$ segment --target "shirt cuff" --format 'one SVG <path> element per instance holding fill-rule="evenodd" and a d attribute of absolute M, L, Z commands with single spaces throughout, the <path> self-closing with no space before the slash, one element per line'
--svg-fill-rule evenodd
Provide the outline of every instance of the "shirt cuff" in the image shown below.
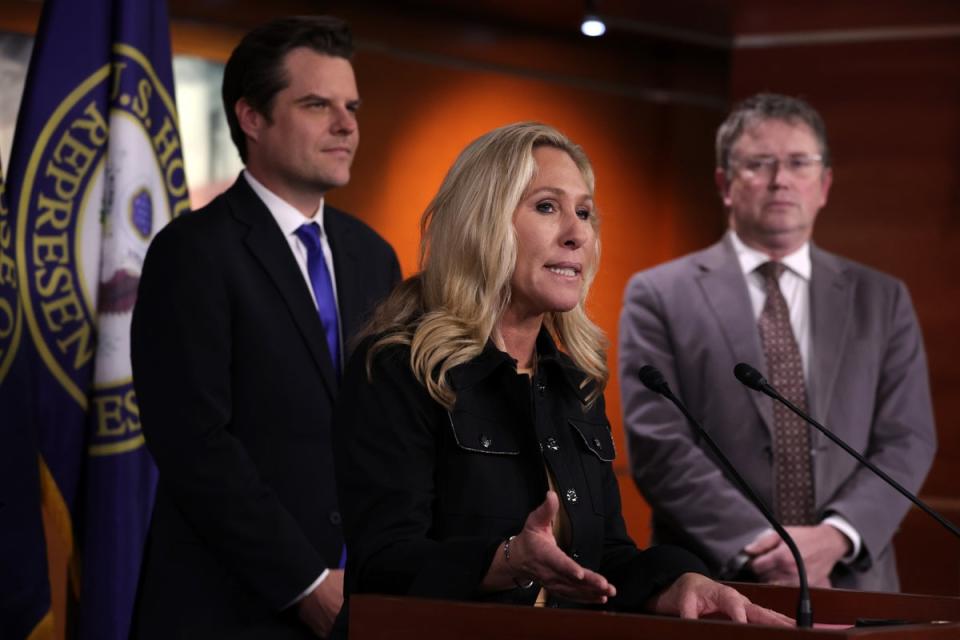
<path fill-rule="evenodd" d="M 325 569 L 313 583 L 309 586 L 294 599 L 283 608 L 286 609 L 296 605 L 320 585 L 328 576 L 330 572 L 329 569 Z"/>
<path fill-rule="evenodd" d="M 832 514 L 823 519 L 822 523 L 830 525 L 842 533 L 851 543 L 851 551 L 840 559 L 839 562 L 849 565 L 856 560 L 860 553 L 862 548 L 862 538 L 855 528 L 842 516 L 836 514 Z"/>

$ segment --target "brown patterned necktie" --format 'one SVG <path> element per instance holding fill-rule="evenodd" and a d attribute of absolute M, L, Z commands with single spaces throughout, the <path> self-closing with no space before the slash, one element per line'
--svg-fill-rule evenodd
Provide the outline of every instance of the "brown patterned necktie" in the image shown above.
<path fill-rule="evenodd" d="M 775 511 L 784 525 L 803 525 L 814 524 L 814 493 L 809 431 L 805 422 L 780 403 L 773 402 L 774 432 Z M 806 412 L 807 400 L 801 356 L 790 322 L 789 309 L 779 287 L 779 279 L 785 268 L 783 264 L 771 261 L 761 265 L 756 269 L 764 277 L 766 300 L 758 322 L 761 341 L 765 355 L 770 383 L 787 399 Z"/>

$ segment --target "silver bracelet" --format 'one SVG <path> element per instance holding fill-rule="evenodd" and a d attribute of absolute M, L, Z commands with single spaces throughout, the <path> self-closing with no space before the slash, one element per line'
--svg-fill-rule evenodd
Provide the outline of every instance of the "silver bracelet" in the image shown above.
<path fill-rule="evenodd" d="M 512 542 L 516 537 L 516 535 L 511 535 L 504 543 L 504 556 L 508 566 L 510 563 L 510 547 Z M 517 580 L 517 578 L 513 577 L 513 581 L 516 587 L 522 589 L 530 589 L 536 582 L 531 578 L 526 583 L 522 583 Z"/>

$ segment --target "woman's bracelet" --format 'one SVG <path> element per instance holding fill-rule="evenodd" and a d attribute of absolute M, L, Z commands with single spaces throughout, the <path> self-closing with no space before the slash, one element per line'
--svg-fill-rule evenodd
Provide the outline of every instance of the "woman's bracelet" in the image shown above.
<path fill-rule="evenodd" d="M 510 565 L 510 547 L 512 542 L 516 537 L 515 535 L 511 535 L 504 543 L 504 556 L 508 565 Z M 515 577 L 513 577 L 513 581 L 517 588 L 524 589 L 530 589 L 536 582 L 531 578 L 526 583 L 522 583 Z"/>

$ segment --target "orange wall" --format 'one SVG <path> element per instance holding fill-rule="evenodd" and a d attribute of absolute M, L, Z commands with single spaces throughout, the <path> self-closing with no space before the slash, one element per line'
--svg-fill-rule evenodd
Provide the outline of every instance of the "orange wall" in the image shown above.
<path fill-rule="evenodd" d="M 360 13 L 350 16 L 360 45 L 355 62 L 364 106 L 361 116 L 362 142 L 351 185 L 330 194 L 330 201 L 363 217 L 396 247 L 407 276 L 416 270 L 419 216 L 457 153 L 466 143 L 493 127 L 521 119 L 537 119 L 556 126 L 583 145 L 595 164 L 604 256 L 589 304 L 592 315 L 611 339 L 610 366 L 615 371 L 617 323 L 623 286 L 632 272 L 707 245 L 718 237 L 724 226 L 712 181 L 712 136 L 731 101 L 765 89 L 806 96 L 824 115 L 832 138 L 836 178 L 830 202 L 819 221 L 815 239 L 823 246 L 903 278 L 911 289 L 927 344 L 941 447 L 924 494 L 958 514 L 952 470 L 960 457 L 960 438 L 950 426 L 960 410 L 960 347 L 955 337 L 960 315 L 960 291 L 954 274 L 960 270 L 960 174 L 956 171 L 960 138 L 960 39 L 950 38 L 736 49 L 731 53 L 633 44 L 628 38 L 590 43 L 563 35 L 477 29 L 467 22 L 403 22 L 402 17 Z M 923 568 L 937 565 L 914 557 L 931 533 L 930 524 L 911 515 L 899 544 L 904 585 L 911 590 L 960 593 L 960 573 L 938 582 Z M 649 510 L 629 478 L 620 411 L 618 381 L 613 375 L 606 399 L 619 454 L 616 464 L 629 530 L 641 545 L 647 543 Z M 176 49 L 223 59 L 242 30 L 178 22 L 173 30 Z M 783 33 L 797 23 L 763 7 L 744 11 L 736 29 Z M 644 91 L 652 87 L 689 92 L 700 102 L 659 101 Z M 848 4 L 850 27 L 871 22 L 869 16 Z M 932 551 L 933 557 L 955 557 L 942 546 Z"/>
<path fill-rule="evenodd" d="M 711 134 L 720 114 L 701 108 L 652 105 L 639 100 L 620 98 L 537 79 L 480 70 L 451 69 L 441 65 L 392 59 L 388 54 L 363 52 L 354 60 L 364 103 L 361 115 L 361 144 L 350 185 L 329 194 L 330 202 L 356 213 L 380 232 L 396 247 L 405 276 L 417 271 L 419 218 L 458 152 L 474 138 L 497 126 L 524 119 L 540 120 L 559 128 L 584 147 L 594 163 L 597 176 L 597 201 L 601 217 L 602 261 L 589 303 L 591 314 L 615 345 L 622 292 L 628 277 L 635 271 L 710 242 L 719 235 L 722 223 L 711 185 Z M 620 475 L 629 528 L 642 545 L 648 538 L 648 510 L 629 477 L 621 420 L 617 380 L 614 374 L 607 395 L 608 411 L 618 447 L 617 470 Z M 610 348 L 611 370 L 615 370 L 615 348 Z"/>
<path fill-rule="evenodd" d="M 364 41 L 364 23 L 352 21 L 359 43 L 355 64 L 362 99 L 360 148 L 350 185 L 329 194 L 330 203 L 355 213 L 387 238 L 397 250 L 405 276 L 417 271 L 419 217 L 458 152 L 469 142 L 494 127 L 520 120 L 539 120 L 557 127 L 583 146 L 593 162 L 597 178 L 596 199 L 601 217 L 602 263 L 589 300 L 590 313 L 610 338 L 610 370 L 616 372 L 615 347 L 621 295 L 631 273 L 707 244 L 718 236 L 723 226 L 712 184 L 712 133 L 723 114 L 717 98 L 707 107 L 652 101 L 642 90 L 661 67 L 661 61 L 646 57 L 636 61 L 592 44 L 567 47 L 568 38 L 512 37 L 494 39 L 458 58 L 457 42 L 448 40 L 439 54 L 410 55 L 418 36 L 406 31 L 406 40 L 396 46 L 384 41 Z M 617 377 L 612 375 L 606 401 L 619 456 L 615 465 L 621 484 L 624 512 L 630 531 L 641 546 L 649 539 L 649 510 L 630 479 L 621 421 Z M 174 51 L 224 61 L 245 29 L 212 22 L 181 21 L 173 18 L 171 28 Z M 62 637 L 65 588 L 63 549 L 51 538 L 51 580 L 58 637 Z M 710 102 L 710 83 L 723 84 L 713 71 L 721 62 L 712 59 L 704 66 L 676 60 L 678 76 L 690 76 Z M 20 5 L 16 25 L 0 16 L 0 27 L 30 32 L 38 14 L 37 7 Z M 370 33 L 391 32 L 382 25 L 371 23 Z M 683 82 L 667 79 L 666 86 L 674 88 Z M 592 83 L 598 74 L 606 76 L 603 83 Z"/>
<path fill-rule="evenodd" d="M 332 194 L 330 200 L 358 213 L 384 234 L 398 249 L 406 275 L 416 270 L 417 220 L 456 153 L 470 140 L 493 127 L 519 119 L 540 119 L 561 129 L 583 145 L 594 162 L 598 178 L 597 199 L 602 215 L 603 259 L 590 301 L 590 311 L 615 345 L 621 297 L 626 279 L 635 271 L 708 244 L 718 237 L 724 225 L 711 182 L 713 133 L 725 109 L 656 103 L 636 95 L 575 86 L 544 71 L 524 72 L 525 58 L 515 58 L 517 72 L 487 70 L 480 65 L 450 65 L 448 59 L 412 58 L 389 48 L 361 49 L 356 66 L 364 101 L 361 148 L 352 185 Z M 834 153 L 836 178 L 831 200 L 820 218 L 815 238 L 820 245 L 903 278 L 911 289 L 927 345 L 941 447 L 924 494 L 950 507 L 958 496 L 952 471 L 960 456 L 960 438 L 950 426 L 960 410 L 960 343 L 955 338 L 960 315 L 960 289 L 955 275 L 960 269 L 960 174 L 957 170 L 960 124 L 960 40 L 951 38 L 734 50 L 724 80 L 733 100 L 765 89 L 806 96 L 826 117 Z M 608 410 L 620 455 L 616 461 L 629 530 L 642 545 L 647 542 L 649 510 L 629 478 L 615 375 L 607 394 Z M 912 569 L 910 558 L 925 546 L 908 537 L 898 541 L 905 586 L 912 589 L 960 592 L 960 574 L 947 585 L 932 586 L 930 571 Z M 546 58 L 563 47 L 550 42 L 540 52 Z M 710 63 L 694 60 L 689 66 L 717 72 Z M 931 533 L 911 520 L 905 529 Z M 499 61 L 510 59 L 508 46 L 498 52 Z M 610 349 L 611 370 L 615 372 L 615 348 Z"/>

